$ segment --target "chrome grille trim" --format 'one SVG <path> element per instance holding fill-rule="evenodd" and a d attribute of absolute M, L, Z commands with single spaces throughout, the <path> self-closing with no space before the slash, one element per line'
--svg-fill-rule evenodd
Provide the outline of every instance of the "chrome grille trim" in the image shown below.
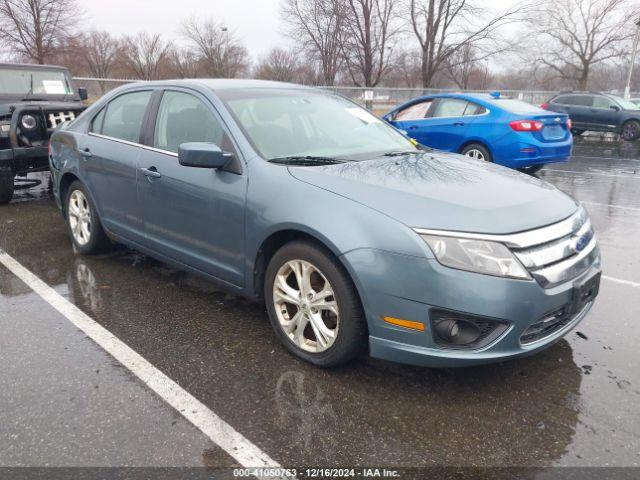
<path fill-rule="evenodd" d="M 531 269 L 540 268 L 563 260 L 578 253 L 577 244 L 579 238 L 586 234 L 593 237 L 593 233 L 590 220 L 586 220 L 588 221 L 576 232 L 561 238 L 542 245 L 523 250 L 514 250 L 512 251 L 527 269 Z"/>
<path fill-rule="evenodd" d="M 598 259 L 600 253 L 595 234 L 587 246 L 587 247 L 578 254 L 570 257 L 565 260 L 537 270 L 529 269 L 532 276 L 545 288 L 549 288 L 565 281 L 575 278 L 585 271 Z"/>

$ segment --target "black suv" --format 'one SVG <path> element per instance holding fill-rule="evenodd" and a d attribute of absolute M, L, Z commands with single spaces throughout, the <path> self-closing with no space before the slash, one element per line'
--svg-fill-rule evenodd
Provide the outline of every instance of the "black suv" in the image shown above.
<path fill-rule="evenodd" d="M 82 101 L 87 99 L 87 89 L 74 90 L 68 70 L 64 68 L 55 66 L 8 64 L 0 64 L 0 204 L 10 202 L 14 191 L 14 177 L 19 176 L 26 176 L 28 172 L 44 171 L 48 170 L 48 145 L 50 135 L 55 128 L 63 122 L 75 119 L 85 108 Z"/>
<path fill-rule="evenodd" d="M 579 135 L 587 130 L 619 133 L 625 141 L 635 140 L 640 137 L 640 107 L 630 101 L 613 95 L 596 92 L 561 92 L 542 105 L 542 108 L 556 112 L 565 113 L 569 115 L 573 125 L 572 132 Z"/>

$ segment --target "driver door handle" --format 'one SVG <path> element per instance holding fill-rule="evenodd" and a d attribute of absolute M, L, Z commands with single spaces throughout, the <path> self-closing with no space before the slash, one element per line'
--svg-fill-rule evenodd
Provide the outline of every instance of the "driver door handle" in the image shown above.
<path fill-rule="evenodd" d="M 151 178 L 160 178 L 163 176 L 157 171 L 156 167 L 151 166 L 153 167 L 145 168 L 140 168 L 140 170 L 143 174 L 144 175 Z"/>
<path fill-rule="evenodd" d="M 464 126 L 464 122 L 460 121 L 456 122 L 454 122 L 453 125 L 456 126 Z"/>
<path fill-rule="evenodd" d="M 87 158 L 91 158 L 93 155 L 89 149 L 90 148 L 85 148 L 85 149 L 80 151 L 81 156 L 86 159 Z"/>

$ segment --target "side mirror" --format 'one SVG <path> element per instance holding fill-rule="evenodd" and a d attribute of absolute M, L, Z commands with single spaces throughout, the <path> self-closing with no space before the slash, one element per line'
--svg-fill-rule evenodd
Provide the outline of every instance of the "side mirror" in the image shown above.
<path fill-rule="evenodd" d="M 610 108 L 615 111 L 619 111 L 621 110 L 620 107 L 619 107 L 615 105 L 611 105 Z"/>
<path fill-rule="evenodd" d="M 88 92 L 86 88 L 85 87 L 82 87 L 78 88 L 78 94 L 80 98 L 82 101 L 86 101 L 88 98 Z"/>
<path fill-rule="evenodd" d="M 198 168 L 221 169 L 227 166 L 234 156 L 232 154 L 223 152 L 215 143 L 193 142 L 191 143 L 184 143 L 179 146 L 178 157 L 179 163 L 184 166 Z"/>

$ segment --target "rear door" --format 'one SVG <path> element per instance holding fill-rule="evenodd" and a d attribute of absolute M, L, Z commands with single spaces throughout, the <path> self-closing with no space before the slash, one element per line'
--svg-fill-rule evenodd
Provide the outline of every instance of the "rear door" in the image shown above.
<path fill-rule="evenodd" d="M 93 119 L 87 136 L 79 147 L 83 160 L 82 167 L 84 171 L 83 177 L 97 205 L 103 224 L 108 230 L 137 242 L 144 237 L 136 191 L 137 163 L 142 150 L 140 139 L 143 124 L 148 111 L 152 90 L 141 90 L 122 94 L 110 101 Z"/>
<path fill-rule="evenodd" d="M 434 148 L 446 151 L 458 151 L 464 140 L 470 124 L 473 120 L 473 116 L 465 116 L 467 111 L 475 110 L 478 105 L 470 103 L 466 100 L 457 98 L 439 98 L 431 109 L 425 123 L 426 137 L 426 141 L 424 144 Z"/>
<path fill-rule="evenodd" d="M 570 110 L 567 112 L 569 115 L 575 128 L 586 129 L 592 128 L 593 126 L 591 109 L 593 104 L 593 96 L 585 94 L 569 95 L 570 106 Z"/>
<path fill-rule="evenodd" d="M 240 287 L 244 284 L 244 227 L 247 175 L 218 170 L 187 167 L 178 164 L 178 150 L 180 145 L 189 142 L 207 142 L 216 144 L 225 151 L 238 155 L 225 126 L 207 99 L 196 92 L 184 89 L 169 89 L 164 91 L 158 105 L 155 120 L 151 122 L 147 138 L 150 147 L 140 154 L 138 176 L 138 197 L 149 247 L 161 254 Z"/>

